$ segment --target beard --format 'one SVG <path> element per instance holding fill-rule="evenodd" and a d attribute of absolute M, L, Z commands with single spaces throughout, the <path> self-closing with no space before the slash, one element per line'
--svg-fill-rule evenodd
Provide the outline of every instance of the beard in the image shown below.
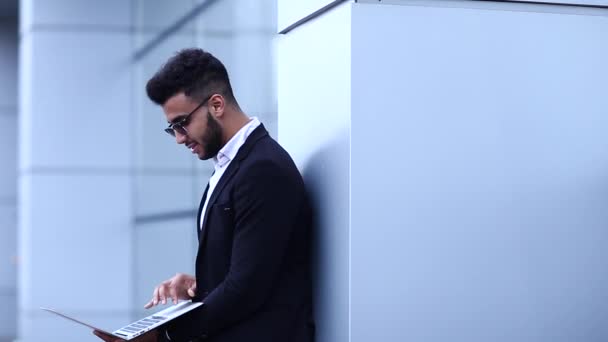
<path fill-rule="evenodd" d="M 222 147 L 223 143 L 222 142 L 223 130 L 221 126 L 217 120 L 208 112 L 207 115 L 207 128 L 203 135 L 201 140 L 204 154 L 199 158 L 203 160 L 207 160 L 216 156 Z"/>

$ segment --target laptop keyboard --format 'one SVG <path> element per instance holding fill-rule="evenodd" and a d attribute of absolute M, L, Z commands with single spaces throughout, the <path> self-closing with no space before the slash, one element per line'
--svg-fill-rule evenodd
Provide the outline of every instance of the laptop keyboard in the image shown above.
<path fill-rule="evenodd" d="M 168 318 L 164 316 L 154 315 L 140 320 L 120 329 L 119 331 L 123 331 L 129 334 L 134 334 L 139 332 L 151 326 L 161 322 Z"/>
<path fill-rule="evenodd" d="M 131 339 L 157 327 L 170 320 L 194 309 L 202 305 L 200 302 L 192 303 L 194 302 L 187 301 L 172 306 L 139 320 L 113 332 L 115 334 L 123 337 L 126 339 Z"/>

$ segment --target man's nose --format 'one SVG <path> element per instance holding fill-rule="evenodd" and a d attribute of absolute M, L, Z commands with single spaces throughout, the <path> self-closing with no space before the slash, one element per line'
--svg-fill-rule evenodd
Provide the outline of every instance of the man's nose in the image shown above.
<path fill-rule="evenodd" d="M 187 140 L 187 136 L 178 132 L 175 132 L 176 143 L 179 144 L 184 144 Z"/>

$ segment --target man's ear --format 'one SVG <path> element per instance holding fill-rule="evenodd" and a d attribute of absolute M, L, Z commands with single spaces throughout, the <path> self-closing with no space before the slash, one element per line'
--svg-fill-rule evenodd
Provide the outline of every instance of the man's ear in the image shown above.
<path fill-rule="evenodd" d="M 225 111 L 226 103 L 226 102 L 223 96 L 219 94 L 214 94 L 214 96 L 213 94 L 209 100 L 210 110 L 210 112 L 217 118 L 219 118 L 223 116 Z"/>

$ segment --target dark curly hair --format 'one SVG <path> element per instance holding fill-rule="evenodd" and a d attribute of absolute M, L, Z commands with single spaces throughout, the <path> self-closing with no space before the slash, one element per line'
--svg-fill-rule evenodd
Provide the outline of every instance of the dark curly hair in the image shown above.
<path fill-rule="evenodd" d="M 232 90 L 227 71 L 223 64 L 215 57 L 211 54 L 201 49 L 195 48 L 188 48 L 180 51 L 166 62 L 147 83 L 146 88 L 147 94 L 150 99 L 158 105 L 162 105 L 171 97 L 181 92 L 187 96 L 200 101 L 215 93 L 223 95 L 227 102 L 232 104 L 238 106 Z"/>

